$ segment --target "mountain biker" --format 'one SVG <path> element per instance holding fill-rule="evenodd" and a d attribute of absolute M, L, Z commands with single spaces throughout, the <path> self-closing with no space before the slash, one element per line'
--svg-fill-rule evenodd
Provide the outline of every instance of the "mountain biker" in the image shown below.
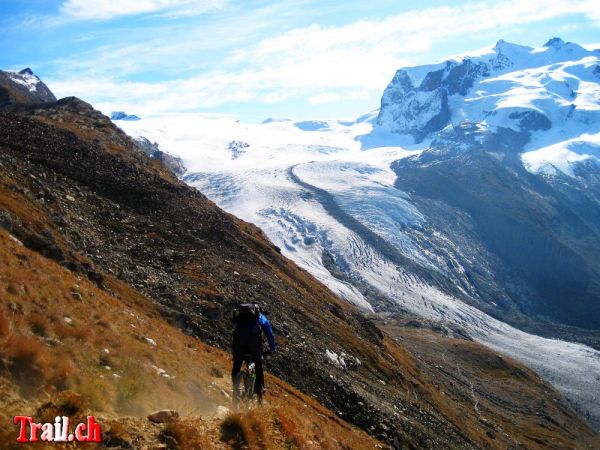
<path fill-rule="evenodd" d="M 269 346 L 270 352 L 274 352 L 276 347 L 274 337 L 270 323 L 258 303 L 242 303 L 235 309 L 233 318 L 235 323 L 232 346 L 233 362 L 232 372 L 233 394 L 234 404 L 239 400 L 239 387 L 236 382 L 237 375 L 241 370 L 245 357 L 250 356 L 250 362 L 255 363 L 256 376 L 255 391 L 258 397 L 259 403 L 262 401 L 262 396 L 264 392 L 264 376 L 262 363 L 263 349 L 263 338 L 262 331 L 266 334 Z"/>

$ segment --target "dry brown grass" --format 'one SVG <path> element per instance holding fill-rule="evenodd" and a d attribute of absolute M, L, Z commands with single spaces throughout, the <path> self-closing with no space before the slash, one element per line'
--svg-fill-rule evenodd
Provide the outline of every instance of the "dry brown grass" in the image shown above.
<path fill-rule="evenodd" d="M 174 422 L 166 425 L 160 436 L 161 440 L 167 445 L 167 449 L 172 450 L 206 450 L 214 448 L 209 438 L 199 428 L 180 422 Z"/>
<path fill-rule="evenodd" d="M 46 316 L 40 314 L 35 312 L 28 315 L 27 320 L 32 332 L 40 337 L 44 337 L 48 335 L 49 327 L 50 329 L 50 324 Z"/>
<path fill-rule="evenodd" d="M 225 375 L 223 370 L 219 367 L 214 366 L 210 368 L 210 374 L 216 378 L 223 378 Z"/>
<path fill-rule="evenodd" d="M 36 419 L 45 422 L 52 422 L 56 416 L 67 416 L 76 419 L 83 417 L 87 409 L 86 401 L 82 395 L 71 391 L 67 391 L 58 395 L 56 399 L 45 403 L 39 407 L 36 413 Z"/>
<path fill-rule="evenodd" d="M 8 414 L 4 414 L 0 411 L 0 422 L 3 426 L 0 426 L 0 450 L 14 450 L 20 448 L 27 448 L 29 447 L 22 444 L 16 444 L 16 439 L 18 431 L 16 427 L 11 427 L 12 423 L 12 418 Z"/>
<path fill-rule="evenodd" d="M 11 327 L 11 323 L 9 318 L 8 317 L 8 316 L 4 310 L 0 309 L 0 338 L 5 338 L 9 336 Z"/>
<path fill-rule="evenodd" d="M 143 417 L 152 410 L 170 408 L 195 416 L 213 413 L 215 405 L 229 405 L 229 401 L 222 392 L 231 390 L 228 374 L 231 362 L 228 354 L 205 345 L 166 323 L 157 311 L 155 304 L 130 287 L 109 276 L 104 280 L 114 297 L 55 263 L 18 245 L 0 229 L 0 275 L 6 282 L 0 289 L 1 332 L 0 353 L 9 354 L 14 374 L 10 381 L 18 386 L 20 374 L 38 378 L 37 391 L 45 395 L 49 404 L 44 410 L 50 415 L 50 407 L 65 408 L 60 391 L 68 389 L 81 397 L 90 413 L 104 417 L 131 415 Z M 233 448 L 240 442 L 253 449 L 307 448 L 304 436 L 325 448 L 336 438 L 341 444 L 335 448 L 373 448 L 375 441 L 362 432 L 356 432 L 309 397 L 302 395 L 280 380 L 270 377 L 270 400 L 280 411 L 279 416 L 269 408 L 245 413 L 227 422 L 223 429 L 214 424 L 211 434 L 205 434 L 206 423 L 181 422 L 168 428 L 165 435 L 172 435 L 174 449 L 212 448 L 209 443 L 220 441 L 213 448 L 224 448 L 226 444 L 220 440 L 221 435 L 230 436 Z M 115 425 L 112 433 L 115 441 L 132 442 L 126 434 L 136 434 L 134 429 L 121 430 Z M 26 401 L 32 414 L 40 407 L 40 402 L 28 396 Z M 82 296 L 82 301 L 73 301 L 71 293 L 75 285 Z M 12 408 L 7 413 L 20 414 L 23 408 Z M 157 367 L 167 372 L 169 377 L 160 376 Z M 156 346 L 149 344 L 146 336 L 156 341 Z M 73 319 L 71 323 L 64 322 L 64 316 Z"/>
<path fill-rule="evenodd" d="M 49 221 L 47 214 L 35 203 L 27 199 L 24 194 L 15 191 L 10 189 L 6 189 L 0 186 L 0 208 L 10 212 L 13 217 L 13 222 L 13 226 L 18 228 L 20 223 L 31 228 L 37 232 L 41 232 Z M 9 179 L 2 180 L 5 184 L 10 186 L 14 181 Z M 14 220 L 16 217 L 21 218 L 17 221 Z"/>
<path fill-rule="evenodd" d="M 243 413 L 235 413 L 228 416 L 224 419 L 221 425 L 221 439 L 233 448 L 238 449 L 246 448 L 250 450 L 260 450 L 273 448 L 273 444 L 270 438 L 270 434 L 268 431 L 270 424 L 266 423 L 264 414 L 252 412 L 247 412 Z"/>
<path fill-rule="evenodd" d="M 60 321 L 56 321 L 52 326 L 53 330 L 56 335 L 62 339 L 72 339 L 76 341 L 86 341 L 90 335 L 90 330 L 88 326 L 80 325 L 74 325 L 65 323 Z"/>
<path fill-rule="evenodd" d="M 298 423 L 298 416 L 291 416 L 289 412 L 283 408 L 276 408 L 274 412 L 276 416 L 275 425 L 279 427 L 285 438 L 286 447 L 293 449 L 298 449 L 302 450 L 308 447 L 306 436 L 306 431 L 302 425 Z"/>
<path fill-rule="evenodd" d="M 366 435 L 363 431 L 353 427 L 335 417 L 327 410 L 313 400 L 295 391 L 295 395 L 277 395 L 270 399 L 273 406 L 269 406 L 231 414 L 221 423 L 221 439 L 229 448 L 257 450 L 270 449 L 280 449 L 299 450 L 315 448 L 337 450 L 358 450 L 378 448 L 379 443 Z M 294 392 L 286 388 L 278 394 Z M 284 386 L 273 386 L 276 391 Z M 388 448 L 380 444 L 380 448 Z"/>
<path fill-rule="evenodd" d="M 223 295 L 218 288 L 212 279 L 203 274 L 201 266 L 197 264 L 190 264 L 181 271 L 186 277 L 194 281 L 194 287 L 196 295 L 201 298 L 209 300 L 215 300 L 222 299 Z"/>
<path fill-rule="evenodd" d="M 48 383 L 59 391 L 68 390 L 74 384 L 73 376 L 75 369 L 72 361 L 65 359 L 58 359 L 54 358 L 52 365 L 52 371 L 48 375 Z"/>
<path fill-rule="evenodd" d="M 109 424 L 109 428 L 103 434 L 103 445 L 108 448 L 115 447 L 123 449 L 133 449 L 132 440 L 131 436 L 129 432 L 124 426 L 123 424 L 117 421 L 114 421 Z"/>
<path fill-rule="evenodd" d="M 36 392 L 43 385 L 47 375 L 51 370 L 51 360 L 42 343 L 36 338 L 20 335 L 13 335 L 8 338 L 0 351 L 5 360 L 8 371 L 20 388 L 23 395 L 29 396 Z"/>

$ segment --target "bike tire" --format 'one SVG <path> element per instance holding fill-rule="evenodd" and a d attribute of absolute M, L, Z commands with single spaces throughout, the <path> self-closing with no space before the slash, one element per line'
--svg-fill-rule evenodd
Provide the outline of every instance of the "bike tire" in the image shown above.
<path fill-rule="evenodd" d="M 246 397 L 248 401 L 251 401 L 254 395 L 255 390 L 256 376 L 254 375 L 250 375 L 245 377 L 245 389 Z"/>
<path fill-rule="evenodd" d="M 245 371 L 241 371 L 236 375 L 234 383 L 237 387 L 238 399 L 240 401 L 245 401 L 246 399 L 246 388 L 247 380 L 246 382 L 247 375 Z"/>

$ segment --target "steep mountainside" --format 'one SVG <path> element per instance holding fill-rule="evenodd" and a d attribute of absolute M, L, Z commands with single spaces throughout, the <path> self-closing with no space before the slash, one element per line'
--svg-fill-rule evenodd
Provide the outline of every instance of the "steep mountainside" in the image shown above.
<path fill-rule="evenodd" d="M 164 321 L 207 344 L 225 348 L 229 346 L 231 309 L 240 300 L 259 300 L 269 311 L 281 349 L 269 362 L 270 371 L 370 434 L 398 448 L 547 448 L 598 447 L 598 437 L 574 414 L 559 393 L 524 366 L 505 358 L 494 364 L 494 353 L 474 343 L 469 344 L 481 357 L 473 360 L 473 368 L 485 366 L 489 376 L 500 383 L 507 373 L 519 373 L 513 390 L 499 391 L 486 384 L 471 383 L 447 367 L 451 377 L 459 376 L 447 391 L 436 379 L 437 373 L 424 371 L 414 356 L 353 307 L 337 297 L 305 271 L 286 259 L 258 228 L 225 213 L 196 190 L 180 182 L 158 160 L 147 157 L 137 144 L 89 105 L 73 97 L 50 103 L 9 105 L 0 110 L 0 203 L 2 222 L 1 243 L 6 263 L 2 265 L 4 285 L 1 368 L 3 403 L 34 406 L 8 395 L 23 376 L 21 352 L 15 342 L 15 330 L 38 349 L 39 359 L 28 369 L 47 378 L 47 385 L 58 391 L 68 386 L 88 399 L 102 399 L 110 392 L 122 392 L 126 401 L 138 393 L 137 378 L 120 366 L 140 360 L 184 377 L 193 377 L 185 367 L 186 356 L 153 351 L 154 343 L 174 350 L 195 345 Z M 286 396 L 306 398 L 273 379 L 274 406 L 285 412 L 265 410 L 271 425 L 285 423 L 290 427 L 324 428 L 323 446 L 361 448 L 376 444 L 358 432 L 355 441 L 334 437 L 349 427 L 316 404 L 307 405 L 321 412 L 308 415 L 304 426 L 294 403 L 286 404 Z M 53 347 L 67 350 L 69 364 L 81 369 L 71 384 L 60 384 L 64 374 L 51 378 Z M 133 349 L 88 369 L 76 345 L 91 346 L 93 355 L 120 345 Z M 138 402 L 95 404 L 95 411 L 118 414 L 144 409 Z M 101 368 L 106 369 L 106 391 L 88 392 L 81 386 L 92 383 Z M 80 301 L 97 311 L 90 321 Z M 121 388 L 118 380 L 126 376 L 130 383 Z M 227 365 L 207 356 L 218 368 Z M 477 400 L 480 396 L 492 400 L 484 405 Z M 202 344 L 199 351 L 217 352 Z M 122 319 L 133 313 L 129 326 Z M 153 392 L 154 382 L 142 392 Z M 116 377 L 108 371 L 117 366 Z M 277 449 L 277 442 L 264 446 Z"/>
<path fill-rule="evenodd" d="M 0 336 L 0 445 L 0 449 L 49 448 L 40 442 L 31 445 L 14 443 L 19 429 L 12 424 L 13 415 L 30 415 L 36 419 L 52 422 L 57 414 L 69 416 L 72 421 L 82 422 L 87 414 L 94 414 L 102 427 L 103 444 L 69 444 L 75 448 L 154 449 L 165 443 L 173 449 L 231 449 L 246 445 L 252 448 L 295 448 L 312 445 L 328 448 L 384 448 L 383 444 L 342 420 L 311 398 L 273 376 L 267 378 L 270 387 L 269 404 L 261 410 L 234 412 L 230 401 L 229 360 L 225 352 L 204 344 L 167 323 L 154 302 L 107 273 L 104 278 L 104 288 L 27 248 L 12 235 L 0 229 Z M 173 424 L 156 424 L 145 419 L 148 413 L 166 408 L 178 411 L 182 420 Z"/>
<path fill-rule="evenodd" d="M 457 277 L 459 270 L 465 285 L 471 289 L 483 309 L 510 322 L 526 321 L 524 316 L 593 329 L 600 329 L 600 262 L 597 257 L 600 246 L 600 230 L 597 218 L 600 206 L 587 189 L 578 192 L 572 187 L 571 199 L 545 179 L 531 174 L 521 165 L 501 162 L 476 141 L 479 133 L 474 126 L 462 124 L 451 132 L 463 134 L 466 128 L 470 129 L 469 151 L 448 153 L 461 144 L 444 143 L 442 156 L 438 153 L 437 140 L 422 155 L 395 162 L 392 167 L 398 175 L 396 187 L 411 194 L 414 203 L 447 236 L 461 239 L 462 250 L 469 248 L 484 248 L 486 252 L 473 259 L 460 258 L 460 267 L 450 267 Z M 449 211 L 456 216 L 466 213 L 468 218 L 458 226 L 445 220 Z M 480 267 L 491 267 L 490 272 L 481 272 Z"/>

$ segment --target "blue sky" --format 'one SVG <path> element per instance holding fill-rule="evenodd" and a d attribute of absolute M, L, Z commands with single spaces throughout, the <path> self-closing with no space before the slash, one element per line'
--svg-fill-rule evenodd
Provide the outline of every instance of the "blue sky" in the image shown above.
<path fill-rule="evenodd" d="M 0 46 L 0 67 L 11 71 L 30 66 L 58 96 L 77 95 L 105 112 L 118 109 L 141 115 L 157 112 L 178 112 L 187 111 L 232 114 L 244 120 L 259 121 L 268 116 L 299 118 L 352 118 L 378 107 L 381 93 L 397 69 L 403 66 L 435 62 L 447 56 L 467 53 L 493 44 L 499 39 L 538 47 L 554 35 L 583 45 L 600 46 L 600 11 L 597 0 L 422 1 L 360 0 L 331 1 L 293 0 L 284 1 L 244 0 L 0 0 L 0 26 L 4 31 Z"/>

